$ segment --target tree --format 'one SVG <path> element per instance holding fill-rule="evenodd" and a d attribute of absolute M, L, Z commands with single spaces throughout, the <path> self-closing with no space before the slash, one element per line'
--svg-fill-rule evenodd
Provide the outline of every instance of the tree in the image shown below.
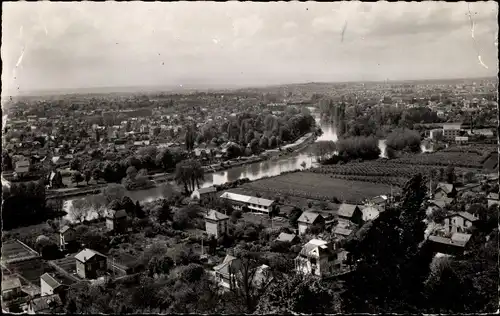
<path fill-rule="evenodd" d="M 260 298 L 257 306 L 256 313 L 261 314 L 288 314 L 292 313 L 311 314 L 332 314 L 340 312 L 340 299 L 338 294 L 330 286 L 327 282 L 298 274 L 290 276 L 284 275 L 272 283 Z"/>
<path fill-rule="evenodd" d="M 181 162 L 176 165 L 175 181 L 179 184 L 183 184 L 187 195 L 195 189 L 195 184 L 199 189 L 200 181 L 204 181 L 204 170 L 201 165 L 199 161 L 194 160 L 190 159 L 191 160 L 186 160 Z"/>
<path fill-rule="evenodd" d="M 5 151 L 3 151 L 2 154 L 2 171 L 6 171 L 13 170 L 13 162 L 11 156 Z"/>
<path fill-rule="evenodd" d="M 266 272 L 264 273 L 262 282 L 255 282 L 256 274 L 258 271 L 259 263 L 258 265 L 259 254 L 244 249 L 237 246 L 234 250 L 234 255 L 239 260 L 238 269 L 233 270 L 232 272 L 235 277 L 232 281 L 233 282 L 232 289 L 233 293 L 240 299 L 246 308 L 246 313 L 251 313 L 254 311 L 260 297 L 269 285 L 271 280 L 271 275 Z"/>
<path fill-rule="evenodd" d="M 307 165 L 305 161 L 304 160 L 301 164 L 301 166 L 304 170 L 305 169 Z"/>
<path fill-rule="evenodd" d="M 88 185 L 90 180 L 91 180 L 92 176 L 91 171 L 88 169 L 87 168 L 84 172 L 84 179 L 87 185 Z"/>
<path fill-rule="evenodd" d="M 85 199 L 78 199 L 72 201 L 72 206 L 69 208 L 71 217 L 76 221 L 78 222 L 82 222 L 87 218 L 90 213 L 90 209 L 88 203 Z"/>
<path fill-rule="evenodd" d="M 71 181 L 77 185 L 78 187 L 78 183 L 84 181 L 84 178 L 80 172 L 77 171 L 72 174 Z"/>
<path fill-rule="evenodd" d="M 185 140 L 186 150 L 191 151 L 192 151 L 194 147 L 195 139 L 196 135 L 194 131 L 194 127 L 190 125 L 191 126 L 187 126 L 186 129 Z"/>
<path fill-rule="evenodd" d="M 170 169 L 174 166 L 174 158 L 172 154 L 168 149 L 163 149 L 156 157 L 156 164 L 161 167 L 166 171 Z"/>
<path fill-rule="evenodd" d="M 449 165 L 446 169 L 445 173 L 446 177 L 446 181 L 450 184 L 453 184 L 456 180 L 455 170 L 453 166 Z"/>
<path fill-rule="evenodd" d="M 171 269 L 174 265 L 173 259 L 165 255 L 157 254 L 152 257 L 149 261 L 147 267 L 148 276 L 150 277 L 154 277 L 156 275 L 160 275 L 164 274 L 165 275 L 169 273 Z"/>
<path fill-rule="evenodd" d="M 387 136 L 386 143 L 387 147 L 393 150 L 397 151 L 406 150 L 412 152 L 420 152 L 421 148 L 421 141 L 419 133 L 417 131 L 405 129 L 397 129 L 395 130 Z"/>
<path fill-rule="evenodd" d="M 92 177 L 96 182 L 97 183 L 101 177 L 101 173 L 100 169 L 96 168 L 95 167 L 92 171 Z"/>
<path fill-rule="evenodd" d="M 134 181 L 137 175 L 137 169 L 133 166 L 131 166 L 127 168 L 126 173 L 129 180 Z"/>
<path fill-rule="evenodd" d="M 70 169 L 72 170 L 79 171 L 81 167 L 81 161 L 77 158 L 73 159 L 70 163 Z"/>
<path fill-rule="evenodd" d="M 107 204 L 114 200 L 119 200 L 120 202 L 125 195 L 125 190 L 123 186 L 116 184 L 108 184 L 103 190 L 101 194 L 104 198 L 104 203 Z"/>
<path fill-rule="evenodd" d="M 314 144 L 314 148 L 313 150 L 318 158 L 320 159 L 318 160 L 323 160 L 329 158 L 329 156 L 333 154 L 336 149 L 336 144 L 332 141 L 318 141 Z"/>
<path fill-rule="evenodd" d="M 343 301 L 348 312 L 366 312 L 375 313 L 379 311 L 392 312 L 415 312 L 423 303 L 422 290 L 423 282 L 429 271 L 429 265 L 434 255 L 428 244 L 424 242 L 424 234 L 425 226 L 423 222 L 425 215 L 425 210 L 422 206 L 426 190 L 422 175 L 418 175 L 408 181 L 403 191 L 403 199 L 400 207 L 388 209 L 377 218 L 362 227 L 355 238 L 346 243 L 346 249 L 352 254 L 352 260 L 357 262 L 356 270 L 346 282 L 346 290 L 343 295 Z"/>
<path fill-rule="evenodd" d="M 297 228 L 298 223 L 297 222 L 299 218 L 302 214 L 302 210 L 296 207 L 294 207 L 290 213 L 289 218 L 290 226 L 294 228 Z"/>

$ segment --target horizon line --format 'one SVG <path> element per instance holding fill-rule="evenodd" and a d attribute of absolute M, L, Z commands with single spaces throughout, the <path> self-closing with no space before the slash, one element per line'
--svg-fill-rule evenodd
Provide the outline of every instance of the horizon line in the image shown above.
<path fill-rule="evenodd" d="M 18 95 L 2 95 L 2 98 L 9 98 L 33 96 L 42 96 L 35 93 L 40 93 L 47 94 L 52 93 L 52 95 L 79 94 L 98 94 L 123 93 L 123 91 L 119 91 L 99 92 L 94 90 L 113 89 L 119 90 L 128 89 L 166 89 L 171 90 L 166 92 L 176 92 L 174 90 L 229 90 L 252 89 L 275 88 L 283 86 L 292 85 L 321 84 L 336 84 L 369 83 L 392 83 L 415 82 L 449 80 L 453 81 L 458 80 L 467 80 L 496 79 L 498 82 L 498 77 L 492 76 L 484 76 L 480 77 L 460 77 L 413 79 L 401 79 L 393 80 L 389 79 L 383 80 L 358 80 L 336 81 L 308 81 L 283 83 L 257 84 L 221 84 L 199 83 L 189 83 L 173 85 L 134 85 L 112 86 L 98 86 L 74 88 L 60 88 L 59 90 L 51 89 L 39 89 L 23 91 L 19 91 Z M 142 91 L 139 90 L 126 93 L 139 93 Z M 79 90 L 91 90 L 87 92 L 76 92 Z M 153 91 L 157 93 L 162 91 Z"/>

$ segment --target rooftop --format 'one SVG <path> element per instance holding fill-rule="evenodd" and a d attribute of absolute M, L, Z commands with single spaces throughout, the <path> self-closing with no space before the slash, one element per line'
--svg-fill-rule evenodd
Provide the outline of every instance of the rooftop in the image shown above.
<path fill-rule="evenodd" d="M 322 216 L 318 213 L 310 212 L 311 211 L 306 211 L 302 213 L 298 220 L 298 222 L 306 223 L 309 224 L 313 224 L 319 216 Z"/>
<path fill-rule="evenodd" d="M 337 213 L 338 216 L 347 217 L 349 218 L 352 217 L 357 206 L 358 205 L 355 205 L 343 203 L 340 206 Z"/>
<path fill-rule="evenodd" d="M 7 278 L 2 280 L 1 287 L 2 285 L 2 291 L 12 290 L 13 289 L 22 287 L 21 286 L 21 282 L 19 278 L 17 277 L 9 277 Z"/>
<path fill-rule="evenodd" d="M 228 219 L 230 218 L 226 215 L 219 212 L 215 210 L 211 210 L 205 215 L 205 219 L 207 219 L 217 221 Z"/>
<path fill-rule="evenodd" d="M 84 263 L 91 259 L 92 257 L 100 255 L 100 256 L 105 257 L 107 257 L 104 255 L 99 253 L 99 252 L 86 248 L 78 253 L 74 258 L 83 263 Z"/>

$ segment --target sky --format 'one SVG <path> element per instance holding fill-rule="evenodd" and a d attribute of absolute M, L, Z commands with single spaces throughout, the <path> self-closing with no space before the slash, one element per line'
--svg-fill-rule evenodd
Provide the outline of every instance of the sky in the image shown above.
<path fill-rule="evenodd" d="M 9 95 L 15 95 L 17 91 L 52 90 L 97 87 L 145 86 L 175 86 L 184 84 L 259 85 L 307 82 L 330 82 L 455 78 L 496 76 L 498 72 L 497 40 L 498 26 L 497 20 L 498 6 L 495 2 L 454 3 L 425 1 L 415 2 L 387 3 L 337 2 L 333 3 L 301 2 L 290 3 L 278 2 L 263 3 L 239 2 L 184 2 L 162 3 L 128 2 L 81 2 L 65 3 L 39 2 L 35 3 L 13 2 L 2 3 L 2 90 Z"/>

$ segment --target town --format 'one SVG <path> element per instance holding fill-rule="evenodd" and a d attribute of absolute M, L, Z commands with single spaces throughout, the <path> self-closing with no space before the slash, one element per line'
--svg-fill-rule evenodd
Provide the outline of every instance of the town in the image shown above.
<path fill-rule="evenodd" d="M 5 16 L 9 34 L 2 46 L 13 46 L 20 39 L 40 37 L 41 44 L 24 47 L 18 61 L 6 59 L 13 70 L 10 94 L 2 91 L 2 309 L 3 313 L 54 314 L 298 314 L 399 313 L 404 314 L 491 313 L 499 309 L 499 137 L 498 79 L 480 57 L 471 64 L 461 43 L 437 29 L 428 16 L 443 18 L 443 29 L 460 24 L 446 19 L 464 13 L 456 4 L 431 5 L 425 16 L 416 7 L 405 7 L 422 19 L 422 27 L 450 46 L 445 51 L 421 38 L 423 30 L 405 29 L 407 16 L 367 3 L 342 4 L 341 10 L 307 2 L 290 4 L 290 8 L 261 4 L 271 14 L 257 9 L 255 2 L 240 12 L 228 3 L 226 17 L 213 8 L 220 4 L 191 4 L 188 18 L 180 8 L 188 3 L 151 6 L 135 3 L 113 18 L 117 7 L 95 6 L 95 12 L 65 8 L 40 10 L 40 23 L 29 28 L 34 11 L 25 7 Z M 329 20 L 340 20 L 339 12 L 356 12 L 334 37 L 339 44 L 333 48 L 319 38 L 333 37 Z M 482 23 L 491 22 L 487 1 L 476 7 Z M 415 54 L 407 51 L 401 34 L 413 39 Z M 464 73 L 463 79 L 434 79 L 404 80 L 389 78 L 449 78 Z M 423 56 L 422 48 L 435 52 L 437 62 Z M 31 16 L 20 28 L 14 17 Z M 273 49 L 274 58 L 255 58 Z M 357 73 L 357 80 L 343 80 L 347 73 Z M 242 22 L 246 10 L 256 14 Z M 184 30 L 172 40 L 171 30 Z M 479 40 L 489 33 L 483 30 L 476 35 Z M 490 52 L 484 52 L 484 61 L 489 64 Z M 224 80 L 235 84 L 206 84 Z M 391 15 L 385 25 L 376 21 Z M 208 41 L 201 33 L 215 34 Z M 384 52 L 379 43 L 392 48 Z"/>
<path fill-rule="evenodd" d="M 402 207 L 412 199 L 421 200 L 413 215 L 425 222 L 420 240 L 434 256 L 432 265 L 439 266 L 450 260 L 470 261 L 477 252 L 492 248 L 499 235 L 495 223 L 498 211 L 498 156 L 495 143 L 497 131 L 493 126 L 496 101 L 494 80 L 457 85 L 469 90 L 467 97 L 460 93 L 441 102 L 423 98 L 417 93 L 405 103 L 390 95 L 402 88 L 395 84 L 376 88 L 383 97 L 368 109 L 395 115 L 397 109 L 415 114 L 416 118 L 390 128 L 395 130 L 385 136 L 385 155 L 371 145 L 366 134 L 345 130 L 337 142 L 322 140 L 324 122 L 334 122 L 343 106 L 348 110 L 372 101 L 358 96 L 356 103 L 319 93 L 320 89 L 305 86 L 278 87 L 270 92 L 239 91 L 165 95 L 165 104 L 141 96 L 140 108 L 118 110 L 115 117 L 127 117 L 121 121 L 90 123 L 101 118 L 91 104 L 113 103 L 105 96 L 92 96 L 84 113 L 74 108 L 63 120 L 60 115 L 38 117 L 39 106 L 53 101 L 21 100 L 9 107 L 4 136 L 3 183 L 4 189 L 2 267 L 4 276 L 2 290 L 4 310 L 36 312 L 58 311 L 77 312 L 138 312 L 113 297 L 114 305 L 96 306 L 97 295 L 83 301 L 82 294 L 108 290 L 109 286 L 126 288 L 133 293 L 143 281 L 150 287 L 180 282 L 185 291 L 212 291 L 211 295 L 249 300 L 235 306 L 212 306 L 207 311 L 220 312 L 237 308 L 238 312 L 254 311 L 258 308 L 275 312 L 265 301 L 265 289 L 280 286 L 281 282 L 297 282 L 294 275 L 309 276 L 344 284 L 371 260 L 359 245 L 374 242 L 366 239 L 376 225 L 382 225 L 394 213 L 407 211 Z M 304 151 L 322 162 L 254 180 L 244 179 L 218 184 L 199 186 L 211 175 L 243 166 L 297 158 Z M 132 199 L 127 195 L 152 188 L 161 191 L 161 197 L 150 201 Z M 355 146 L 364 146 L 378 152 L 374 158 L 357 153 Z M 424 88 L 417 84 L 410 84 L 424 95 L 439 88 L 426 83 Z M 73 97 L 61 97 L 62 106 L 73 106 Z M 184 308 L 170 302 L 169 311 L 182 313 Z M 242 105 L 231 111 L 223 100 Z M 289 131 L 279 126 L 284 121 L 288 128 L 295 120 L 297 125 Z M 196 299 L 187 311 L 200 310 Z M 431 152 L 420 152 L 425 141 Z M 366 140 L 364 145 L 353 145 L 354 140 Z M 64 207 L 68 199 L 73 199 L 71 207 Z M 187 115 L 166 114 L 173 110 Z M 334 295 L 350 291 L 344 287 Z M 201 106 L 207 102 L 211 104 L 210 110 Z M 241 288 L 250 281 L 252 288 Z M 458 118 L 464 123 L 448 122 Z"/>

